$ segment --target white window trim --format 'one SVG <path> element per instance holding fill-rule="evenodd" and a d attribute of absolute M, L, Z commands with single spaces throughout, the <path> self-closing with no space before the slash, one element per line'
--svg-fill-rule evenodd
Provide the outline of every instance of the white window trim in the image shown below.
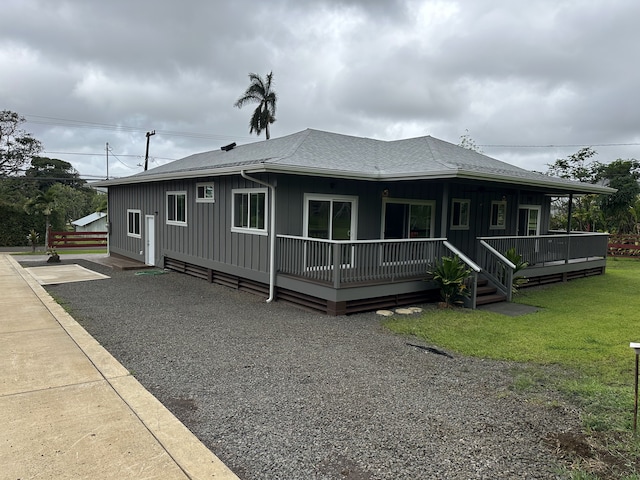
<path fill-rule="evenodd" d="M 489 214 L 490 218 L 490 230 L 506 230 L 507 210 L 507 200 L 502 200 L 500 201 L 492 201 Z M 493 224 L 493 212 L 494 206 L 500 206 L 504 206 L 504 210 L 503 223 L 501 224 Z"/>
<path fill-rule="evenodd" d="M 268 235 L 269 219 L 269 196 L 267 188 L 244 188 L 240 189 L 232 189 L 231 196 L 232 194 L 231 209 L 231 232 L 248 234 L 263 235 Z M 264 228 L 262 229 L 240 227 L 234 226 L 235 216 L 235 194 L 246 194 L 259 193 L 264 193 L 265 202 L 264 207 Z"/>
<path fill-rule="evenodd" d="M 135 238 L 142 238 L 142 231 L 141 218 L 142 220 L 141 210 L 135 209 L 127 209 L 127 236 Z M 138 218 L 138 228 L 139 234 L 132 233 L 131 224 L 130 226 L 129 218 L 131 213 L 137 214 Z"/>
<path fill-rule="evenodd" d="M 451 203 L 450 222 L 450 230 L 469 230 L 469 224 L 471 216 L 471 200 L 469 199 L 453 198 Z M 454 204 L 456 203 L 465 204 L 465 202 L 468 206 L 467 224 L 453 225 L 454 213 Z"/>
<path fill-rule="evenodd" d="M 183 226 L 187 226 L 188 213 L 187 198 L 187 191 L 167 191 L 165 197 L 165 204 L 166 224 L 169 225 Z M 173 220 L 169 220 L 169 212 L 168 197 L 171 195 L 176 195 L 174 196 L 183 195 L 185 198 L 185 222 Z"/>
<path fill-rule="evenodd" d="M 215 187 L 214 182 L 203 182 L 199 183 L 196 183 L 196 203 L 215 203 Z M 211 186 L 212 192 L 212 197 L 210 198 L 204 197 L 200 197 L 198 194 L 200 187 L 206 188 Z"/>
<path fill-rule="evenodd" d="M 308 229 L 309 211 L 308 206 L 310 200 L 329 201 L 347 201 L 352 202 L 351 228 L 350 229 L 350 239 L 357 239 L 357 232 L 358 200 L 358 196 L 337 195 L 325 194 L 318 194 L 304 193 L 304 210 L 303 214 L 304 236 L 308 238 Z"/>
<path fill-rule="evenodd" d="M 381 224 L 381 228 L 380 239 L 384 238 L 384 230 L 385 224 L 386 208 L 388 203 L 401 204 L 415 205 L 419 205 L 423 206 L 426 205 L 431 206 L 432 210 L 430 226 L 430 238 L 435 238 L 435 218 L 436 200 L 424 200 L 395 198 L 391 198 L 385 197 L 383 200 Z"/>
<path fill-rule="evenodd" d="M 540 235 L 540 224 L 541 220 L 542 208 L 540 205 L 522 204 L 518 206 L 518 214 L 520 209 L 537 210 L 536 228 L 536 232 L 535 236 Z M 516 231 L 518 231 L 520 226 L 518 220 L 518 227 Z M 519 220 L 519 214 L 518 217 Z M 527 228 L 528 231 L 528 225 Z"/>

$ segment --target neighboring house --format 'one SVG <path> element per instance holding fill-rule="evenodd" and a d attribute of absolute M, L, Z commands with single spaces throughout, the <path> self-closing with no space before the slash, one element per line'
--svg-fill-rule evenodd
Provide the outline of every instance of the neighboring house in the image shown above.
<path fill-rule="evenodd" d="M 107 214 L 103 212 L 95 212 L 77 220 L 70 222 L 74 227 L 76 232 L 107 232 Z"/>
<path fill-rule="evenodd" d="M 511 265 L 502 255 L 513 246 L 531 265 L 523 274 L 539 283 L 604 272 L 608 235 L 590 233 L 552 234 L 548 229 L 552 196 L 612 193 L 614 189 L 536 174 L 431 136 L 385 142 L 308 129 L 285 137 L 196 154 L 132 176 L 98 183 L 109 188 L 109 209 L 111 215 L 110 253 L 189 273 L 215 282 L 268 295 L 268 301 L 276 299 L 336 315 L 427 300 L 438 296 L 431 282 L 425 282 L 428 267 L 444 255 L 459 254 L 473 271 L 471 306 L 496 299 L 497 295 L 477 298 L 489 288 L 479 286 L 478 278 L 488 278 L 501 299 L 509 299 Z"/>

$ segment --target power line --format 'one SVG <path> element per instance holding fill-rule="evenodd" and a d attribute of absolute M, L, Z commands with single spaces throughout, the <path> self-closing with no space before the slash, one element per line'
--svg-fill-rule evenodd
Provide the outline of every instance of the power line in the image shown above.
<path fill-rule="evenodd" d="M 567 148 L 590 147 L 606 147 L 629 146 L 640 146 L 640 143 L 613 143 L 591 144 L 583 143 L 585 144 L 560 144 L 556 145 L 552 144 L 546 145 L 523 145 L 501 144 L 486 144 L 478 145 L 479 147 L 500 148 Z"/>
<path fill-rule="evenodd" d="M 101 156 L 105 154 L 102 152 L 97 153 L 77 152 L 71 152 L 49 151 L 44 151 L 41 153 L 49 154 L 68 155 L 91 156 Z M 117 154 L 121 157 L 132 157 L 142 159 L 142 155 L 128 154 Z M 153 159 L 158 160 L 166 160 L 173 161 L 176 159 L 165 157 L 155 157 L 154 155 Z"/>
<path fill-rule="evenodd" d="M 110 147 L 106 147 L 108 148 L 108 152 L 112 154 L 112 156 L 116 158 L 121 164 L 130 169 L 136 169 L 136 167 L 134 167 L 130 166 L 125 163 L 114 153 Z"/>
<path fill-rule="evenodd" d="M 26 114 L 25 117 L 27 123 L 68 127 L 106 130 L 124 132 L 147 132 L 145 128 L 122 125 L 68 119 L 53 117 Z M 218 140 L 225 140 L 241 138 L 249 140 L 252 137 L 242 137 L 227 135 L 209 134 L 203 133 L 162 130 L 156 130 L 158 134 L 169 136 L 176 136 L 190 138 L 194 138 Z"/>

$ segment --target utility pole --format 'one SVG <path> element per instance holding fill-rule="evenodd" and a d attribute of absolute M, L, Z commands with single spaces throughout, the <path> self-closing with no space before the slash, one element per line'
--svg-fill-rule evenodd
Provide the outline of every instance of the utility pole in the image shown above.
<path fill-rule="evenodd" d="M 108 181 L 109 177 L 109 145 L 107 141 L 106 146 L 106 178 Z"/>
<path fill-rule="evenodd" d="M 144 166 L 144 170 L 145 172 L 148 168 L 149 147 L 150 137 L 151 136 L 155 135 L 155 130 L 154 130 L 150 132 L 146 132 L 146 139 L 147 137 L 146 146 L 146 150 Z"/>

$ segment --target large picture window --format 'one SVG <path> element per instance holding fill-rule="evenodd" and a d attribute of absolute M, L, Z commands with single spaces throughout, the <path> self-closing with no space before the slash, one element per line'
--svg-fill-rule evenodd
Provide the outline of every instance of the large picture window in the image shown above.
<path fill-rule="evenodd" d="M 470 208 L 470 200 L 466 199 L 453 199 L 452 203 L 451 220 L 451 229 L 455 229 L 462 230 L 469 228 Z"/>
<path fill-rule="evenodd" d="M 263 234 L 267 233 L 267 189 L 238 189 L 233 191 L 232 214 L 233 222 L 232 231 Z"/>
<path fill-rule="evenodd" d="M 423 238 L 429 238 L 433 237 L 433 229 L 435 202 L 431 201 L 410 200 L 396 199 L 385 199 L 383 207 L 383 238 L 388 239 Z"/>
<path fill-rule="evenodd" d="M 141 238 L 141 210 L 127 209 L 127 235 L 131 237 Z"/>
<path fill-rule="evenodd" d="M 166 224 L 186 226 L 187 222 L 187 208 L 186 201 L 187 197 L 186 192 L 167 192 L 166 199 Z"/>

